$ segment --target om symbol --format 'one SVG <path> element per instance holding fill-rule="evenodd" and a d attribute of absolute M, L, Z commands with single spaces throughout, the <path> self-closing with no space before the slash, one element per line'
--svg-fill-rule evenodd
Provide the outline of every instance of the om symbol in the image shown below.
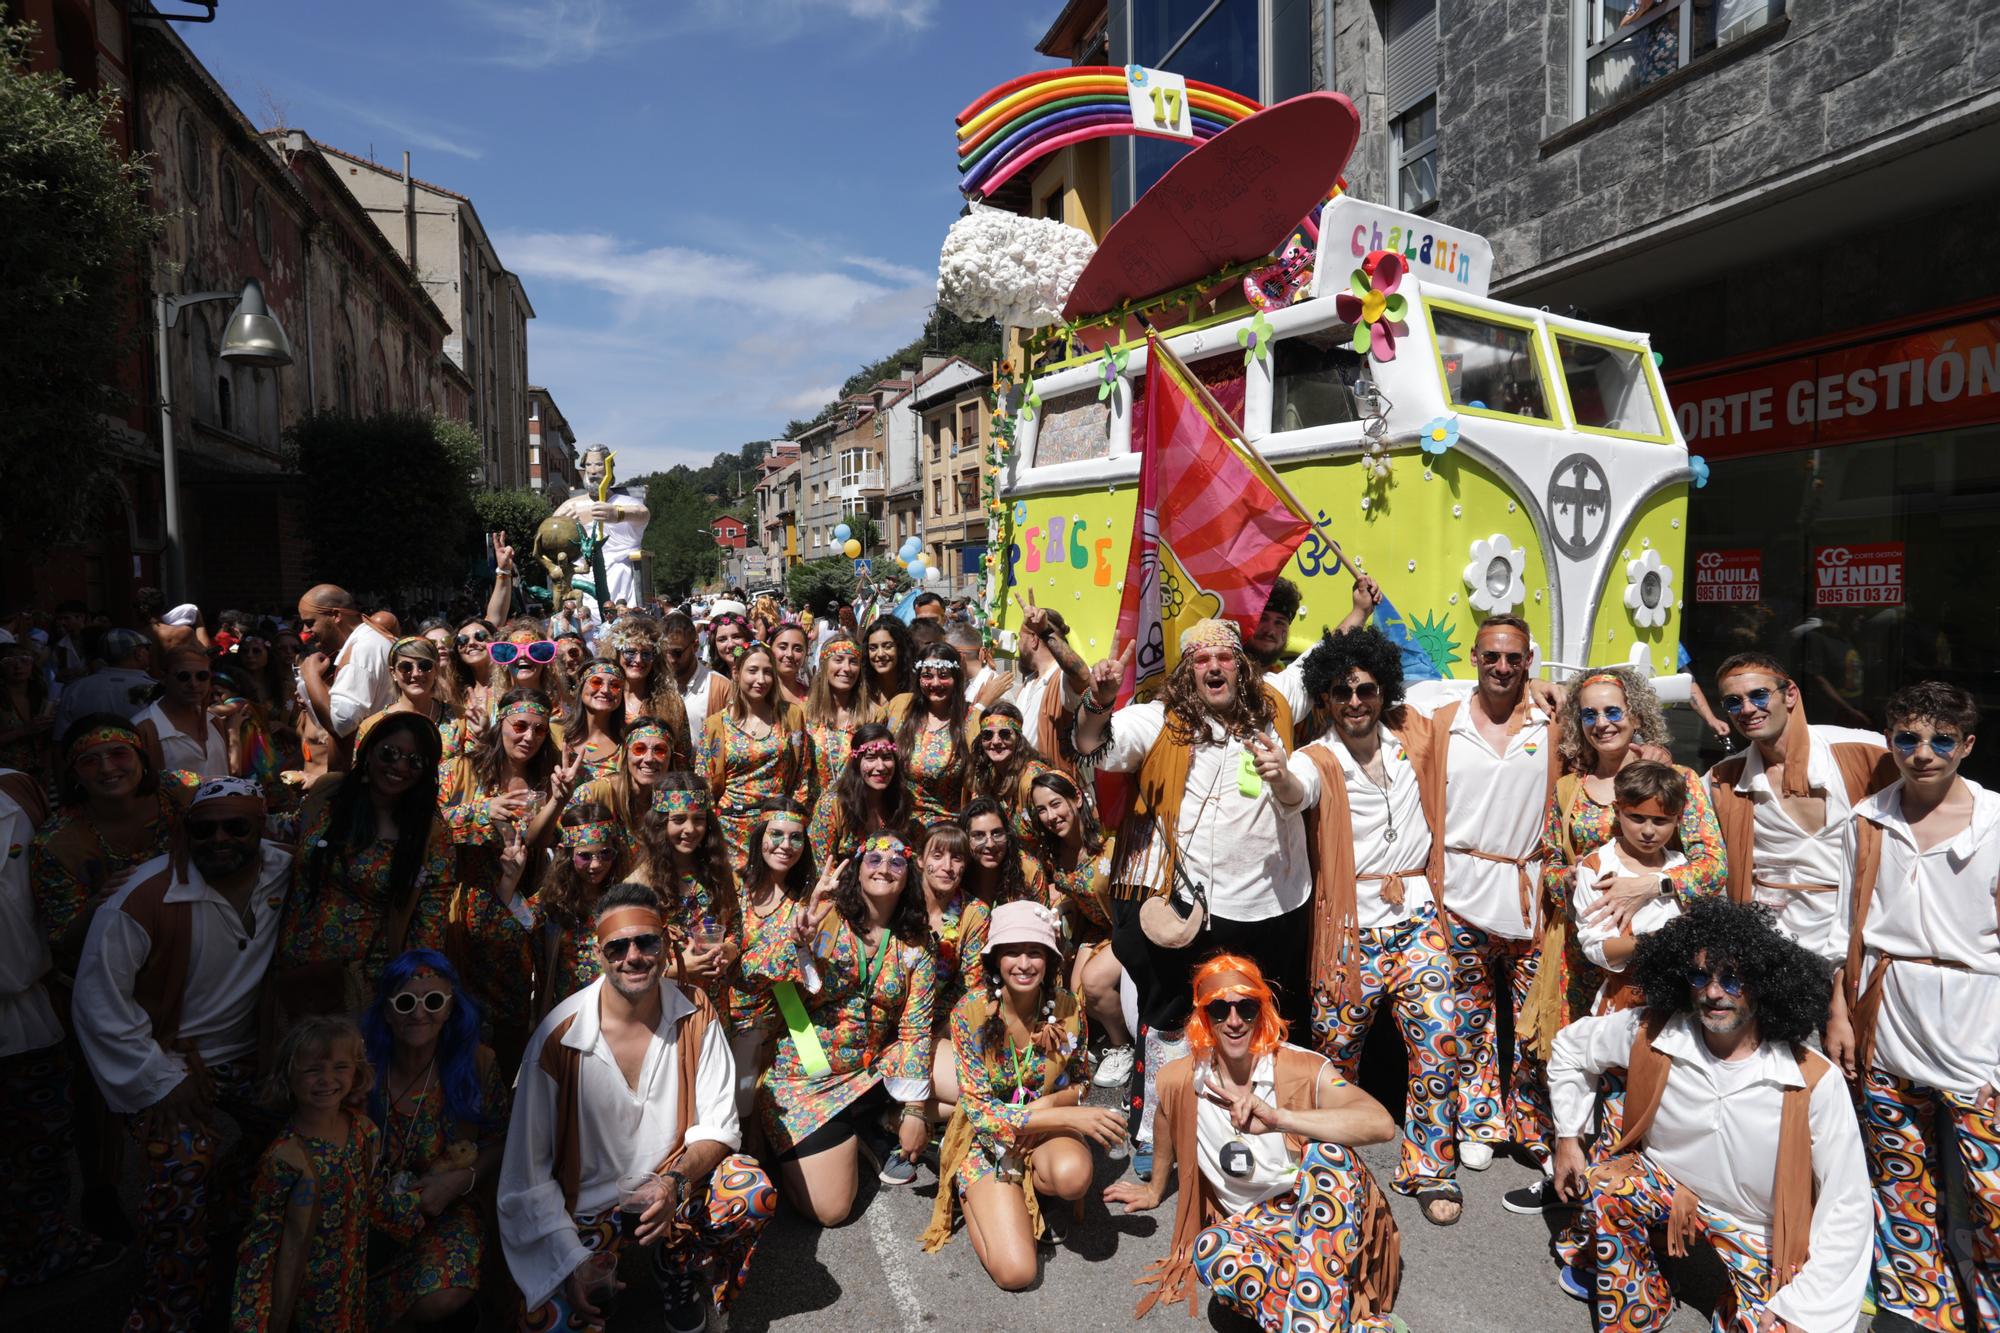
<path fill-rule="evenodd" d="M 1316 513 L 1312 531 L 1306 537 L 1297 555 L 1301 573 L 1308 577 L 1324 574 L 1330 576 L 1338 574 L 1342 568 L 1342 559 L 1334 545 L 1323 534 L 1322 529 L 1331 521 L 1323 508 Z"/>

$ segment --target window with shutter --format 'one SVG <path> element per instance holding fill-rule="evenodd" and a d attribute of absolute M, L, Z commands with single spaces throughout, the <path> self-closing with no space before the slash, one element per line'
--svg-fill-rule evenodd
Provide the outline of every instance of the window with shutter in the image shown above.
<path fill-rule="evenodd" d="M 1439 78 L 1437 18 L 1435 0 L 1387 0 L 1385 18 L 1385 91 L 1389 115 L 1398 116 L 1423 99 L 1436 93 Z"/>

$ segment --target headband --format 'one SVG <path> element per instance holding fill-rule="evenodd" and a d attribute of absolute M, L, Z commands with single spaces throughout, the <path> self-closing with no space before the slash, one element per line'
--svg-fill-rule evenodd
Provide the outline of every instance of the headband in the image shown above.
<path fill-rule="evenodd" d="M 625 738 L 627 748 L 636 741 L 642 740 L 667 741 L 668 735 L 664 726 L 651 722 L 628 729 Z"/>
<path fill-rule="evenodd" d="M 653 810 L 668 814 L 699 812 L 705 814 L 709 813 L 711 804 L 709 792 L 704 788 L 684 789 L 663 789 L 656 794 L 653 804 Z"/>
<path fill-rule="evenodd" d="M 664 915 L 659 909 L 642 904 L 623 904 L 603 913 L 597 920 L 595 933 L 601 941 L 606 935 L 619 928 L 608 924 L 618 917 L 633 913 L 641 914 L 649 918 L 663 929 L 665 924 Z"/>
<path fill-rule="evenodd" d="M 561 845 L 573 853 L 606 850 L 617 850 L 623 846 L 624 832 L 621 826 L 611 821 L 593 821 L 588 823 L 563 827 Z"/>
<path fill-rule="evenodd" d="M 857 662 L 862 658 L 859 648 L 850 641 L 843 641 L 837 644 L 831 645 L 824 648 L 821 655 L 823 662 L 828 662 L 837 657 L 848 657 Z"/>
<path fill-rule="evenodd" d="M 622 687 L 625 681 L 622 671 L 614 665 L 608 663 L 596 662 L 584 673 L 583 680 L 587 682 L 600 676 L 610 677 Z"/>
<path fill-rule="evenodd" d="M 934 646 L 915 662 L 914 670 L 921 671 L 927 668 L 939 669 L 944 668 L 962 672 L 964 663 L 953 653 L 945 653 Z"/>
<path fill-rule="evenodd" d="M 980 720 L 980 728 L 983 732 L 990 726 L 995 726 L 1001 732 L 1017 734 L 1021 732 L 1022 728 L 1020 724 L 1012 718 L 1005 715 L 989 715 Z"/>
<path fill-rule="evenodd" d="M 875 755 L 882 754 L 895 755 L 899 752 L 894 741 L 887 739 L 876 739 L 852 747 L 850 753 L 856 755 Z"/>
<path fill-rule="evenodd" d="M 521 699 L 506 705 L 500 711 L 499 716 L 500 720 L 515 715 L 531 715 L 546 720 L 551 715 L 547 705 L 536 699 Z"/>
<path fill-rule="evenodd" d="M 1588 674 L 1579 681 L 1575 688 L 1579 692 L 1584 688 L 1593 684 L 1606 683 L 1618 686 L 1622 692 L 1626 690 L 1626 681 L 1615 673 L 1608 671 L 1599 671 Z"/>
<path fill-rule="evenodd" d="M 109 744 L 123 745 L 138 751 L 142 747 L 138 731 L 117 725 L 106 725 L 93 728 L 77 738 L 69 747 L 65 762 L 72 762 L 87 750 Z"/>
<path fill-rule="evenodd" d="M 259 785 L 252 779 L 236 777 L 209 779 L 197 787 L 188 805 L 188 814 L 202 813 L 225 816 L 238 814 L 261 819 L 266 811 L 265 797 Z"/>
<path fill-rule="evenodd" d="M 1204 618 L 1182 632 L 1179 638 L 1179 652 L 1184 655 L 1203 647 L 1221 647 L 1235 649 L 1241 648 L 1241 632 L 1239 626 L 1233 621 L 1215 618 Z"/>
<path fill-rule="evenodd" d="M 1194 998 L 1197 1006 L 1204 1005 L 1212 1000 L 1220 998 L 1234 998 L 1247 995 L 1266 996 L 1268 988 L 1259 986 L 1243 973 L 1235 971 L 1226 971 L 1209 978 L 1199 994 Z"/>
<path fill-rule="evenodd" d="M 861 849 L 862 854 L 895 852 L 904 854 L 907 858 L 907 846 L 897 835 L 889 833 L 879 833 L 872 835 L 863 842 Z"/>

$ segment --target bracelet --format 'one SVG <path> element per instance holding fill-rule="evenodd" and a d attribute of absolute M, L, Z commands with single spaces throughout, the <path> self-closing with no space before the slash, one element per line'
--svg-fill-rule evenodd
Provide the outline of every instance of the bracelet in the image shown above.
<path fill-rule="evenodd" d="M 1098 706 L 1095 701 L 1094 693 L 1087 693 L 1082 700 L 1082 707 L 1085 712 L 1093 714 L 1101 714 L 1111 711 L 1112 705 Z"/>
<path fill-rule="evenodd" d="M 476 1164 L 468 1169 L 470 1177 L 467 1185 L 459 1197 L 464 1197 L 470 1194 L 476 1185 L 477 1179 Z"/>
<path fill-rule="evenodd" d="M 658 1173 L 662 1179 L 670 1179 L 676 1182 L 680 1198 L 685 1201 L 690 1188 L 689 1181 L 685 1174 L 675 1169 L 669 1169 Z"/>
<path fill-rule="evenodd" d="M 921 1120 L 928 1126 L 929 1118 L 923 1106 L 916 1104 L 907 1104 L 902 1108 L 901 1117 L 905 1119 L 914 1118 Z"/>

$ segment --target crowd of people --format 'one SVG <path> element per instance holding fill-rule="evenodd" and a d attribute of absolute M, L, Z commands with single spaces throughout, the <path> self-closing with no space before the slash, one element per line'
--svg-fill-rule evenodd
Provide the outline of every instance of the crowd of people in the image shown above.
<path fill-rule="evenodd" d="M 1464 1219 L 1460 1174 L 1511 1153 L 1541 1170 L 1505 1207 L 1550 1218 L 1558 1279 L 1605 1331 L 1663 1328 L 1676 1300 L 1661 1260 L 1706 1244 L 1728 1273 L 1716 1330 L 1847 1333 L 1868 1301 L 1899 1328 L 2000 1330 L 2000 798 L 1959 773 L 1979 720 L 1966 691 L 1929 681 L 1894 695 L 1879 734 L 1807 724 L 1793 673 L 1757 652 L 1724 661 L 1710 683 L 1742 750 L 1702 776 L 1671 762 L 1662 707 L 1646 674 L 1625 666 L 1544 681 L 1527 623 L 1499 614 L 1478 628 L 1471 681 L 1411 680 L 1361 578 L 1347 618 L 1286 664 L 1300 595 L 1282 579 L 1258 624 L 1197 623 L 1157 695 L 1120 702 L 1133 650 L 1087 665 L 1058 612 L 1022 599 L 1002 656 L 958 608 L 926 595 L 903 617 L 721 597 L 699 608 L 525 605 L 500 540 L 488 602 L 411 626 L 328 583 L 273 616 L 144 602 L 144 625 L 110 627 L 71 603 L 0 627 L 0 821 L 10 850 L 0 885 L 0 1290 L 105 1268 L 138 1250 L 128 1329 L 599 1328 L 613 1302 L 656 1299 L 666 1328 L 692 1333 L 758 1277 L 757 1241 L 781 1203 L 829 1228 L 856 1213 L 864 1171 L 889 1188 L 939 1181 L 923 1249 L 965 1240 L 1000 1289 L 1031 1286 L 1091 1194 L 1101 1158 L 1129 1163 L 1100 1206 L 1176 1213 L 1137 1313 L 1209 1294 L 1271 1331 L 1398 1329 L 1399 1243 L 1385 1188 L 1442 1228 Z M 1358 1084 L 1361 1050 L 1379 1019 L 1408 1053 L 1400 1120 Z M 1948 1244 L 1944 1177 L 1964 1176 L 1970 1253 Z M 1356 1150 L 1394 1142 L 1394 1172 L 1379 1183 Z M 658 1294 L 620 1293 L 638 1251 Z"/>

